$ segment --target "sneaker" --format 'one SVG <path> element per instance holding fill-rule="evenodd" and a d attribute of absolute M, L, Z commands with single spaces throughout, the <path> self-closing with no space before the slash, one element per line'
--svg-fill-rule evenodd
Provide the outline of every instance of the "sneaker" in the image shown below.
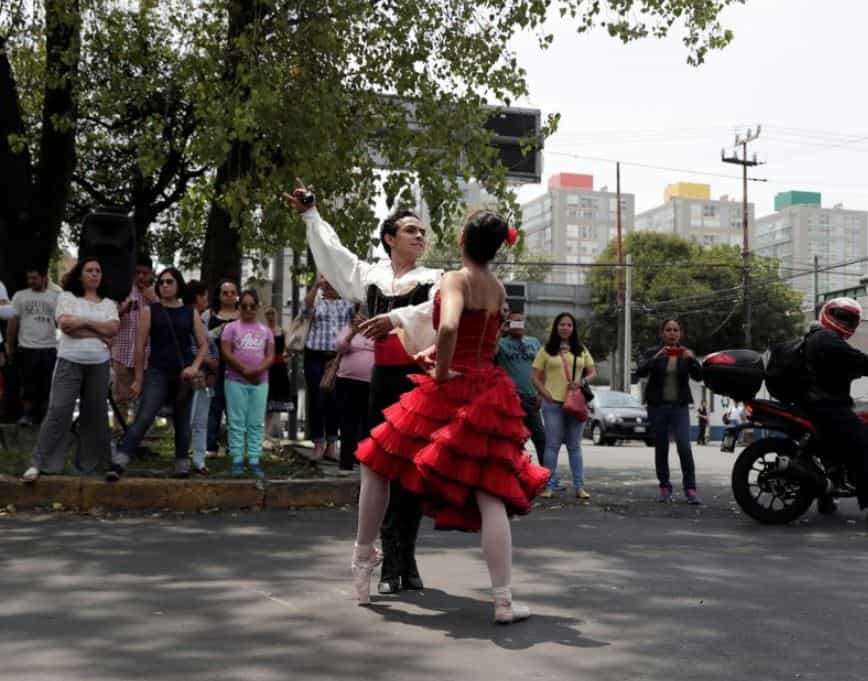
<path fill-rule="evenodd" d="M 125 470 L 118 464 L 113 464 L 109 470 L 106 474 L 105 478 L 106 482 L 112 483 L 120 481 Z"/>
<path fill-rule="evenodd" d="M 264 470 L 259 462 L 251 462 L 249 465 L 249 469 L 252 474 L 259 480 L 264 480 L 266 477 Z"/>
<path fill-rule="evenodd" d="M 16 425 L 24 427 L 28 427 L 33 425 L 33 422 L 31 414 L 25 413 L 17 420 Z"/>
<path fill-rule="evenodd" d="M 541 492 L 540 492 L 539 496 L 543 498 L 551 498 L 554 496 L 554 492 L 551 488 L 547 487 Z"/>
<path fill-rule="evenodd" d="M 323 460 L 325 449 L 325 443 L 322 441 L 316 441 L 314 444 L 314 449 L 310 452 L 305 450 L 302 455 L 309 460 L 317 462 Z"/>
<path fill-rule="evenodd" d="M 589 500 L 592 496 L 583 488 L 577 488 L 575 495 L 576 495 L 576 498 L 583 500 Z"/>
<path fill-rule="evenodd" d="M 38 468 L 31 466 L 25 472 L 20 479 L 24 482 L 29 483 L 35 482 L 40 477 L 40 472 Z"/>
<path fill-rule="evenodd" d="M 205 477 L 209 476 L 210 472 L 208 468 L 204 465 L 200 466 L 193 465 L 192 472 L 197 475 Z"/>
<path fill-rule="evenodd" d="M 666 486 L 660 486 L 658 492 L 657 501 L 660 503 L 667 503 L 671 501 L 672 495 L 672 491 L 670 487 Z"/>
<path fill-rule="evenodd" d="M 233 463 L 231 467 L 231 475 L 235 477 L 244 475 L 245 471 L 243 462 L 239 462 L 237 463 Z"/>
<path fill-rule="evenodd" d="M 696 490 L 692 488 L 687 488 L 689 489 L 685 490 L 686 503 L 690 505 L 701 505 L 700 499 L 698 498 Z"/>
<path fill-rule="evenodd" d="M 336 449 L 336 443 L 333 441 L 329 441 L 324 452 L 323 457 L 324 460 L 337 463 L 339 460 Z"/>
<path fill-rule="evenodd" d="M 182 459 L 176 459 L 174 466 L 174 478 L 184 479 L 189 478 L 191 469 L 191 463 L 189 458 Z"/>

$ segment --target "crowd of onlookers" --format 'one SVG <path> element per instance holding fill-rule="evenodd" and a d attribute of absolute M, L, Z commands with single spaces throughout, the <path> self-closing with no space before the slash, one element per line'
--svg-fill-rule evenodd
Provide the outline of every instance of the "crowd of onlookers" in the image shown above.
<path fill-rule="evenodd" d="M 287 339 L 274 308 L 260 309 L 259 294 L 253 289 L 241 291 L 235 281 L 223 280 L 213 297 L 200 281 L 185 281 L 181 271 L 169 266 L 156 275 L 150 257 L 140 255 L 136 262 L 134 281 L 127 299 L 117 302 L 108 297 L 99 259 L 83 258 L 63 277 L 60 287 L 50 281 L 45 268 L 36 267 L 27 271 L 27 286 L 10 297 L 4 285 L 0 283 L 0 342 L 5 414 L 17 408 L 19 427 L 39 427 L 31 465 L 22 478 L 33 482 L 43 473 L 57 473 L 64 469 L 68 437 L 77 409 L 80 446 L 75 466 L 84 473 L 107 467 L 106 480 L 119 481 L 158 415 L 172 417 L 176 476 L 208 475 L 208 458 L 218 454 L 225 419 L 226 447 L 233 475 L 251 474 L 263 479 L 262 450 L 271 447 L 271 436 L 282 431 L 282 415 L 295 407 L 290 388 Z M 307 424 L 314 447 L 309 459 L 336 461 L 342 474 L 353 471 L 355 445 L 366 433 L 365 418 L 374 344 L 356 331 L 363 317 L 320 276 L 306 297 L 301 316 L 306 322 L 302 341 L 307 400 Z"/>
<path fill-rule="evenodd" d="M 0 282 L 0 323 L 5 322 L 5 389 L 19 391 L 21 410 L 18 425 L 40 427 L 31 466 L 22 477 L 29 481 L 64 468 L 67 437 L 77 404 L 81 445 L 76 467 L 85 473 L 107 465 L 106 480 L 119 481 L 158 415 L 170 415 L 174 426 L 175 475 L 208 475 L 208 459 L 218 454 L 224 419 L 232 474 L 263 478 L 262 453 L 281 426 L 282 415 L 295 407 L 287 370 L 290 346 L 303 353 L 307 427 L 313 446 L 309 459 L 335 462 L 341 475 L 353 471 L 357 443 L 366 436 L 370 381 L 374 363 L 374 343 L 358 331 L 366 316 L 360 306 L 342 298 L 321 274 L 309 289 L 291 339 L 286 336 L 274 307 L 262 310 L 256 290 L 241 290 L 233 280 L 222 280 L 213 296 L 200 281 L 186 281 L 179 270 L 169 266 L 156 275 L 149 257 L 139 256 L 130 295 L 120 303 L 108 299 L 98 258 L 80 260 L 58 286 L 49 281 L 45 267 L 27 271 L 27 286 L 10 297 Z M 579 338 L 576 319 L 567 311 L 555 316 L 545 343 L 526 334 L 524 314 L 506 310 L 496 360 L 514 381 L 525 413 L 525 425 L 541 464 L 553 471 L 542 496 L 550 497 L 566 488 L 556 474 L 559 452 L 566 447 L 575 497 L 587 500 L 582 451 L 584 421 L 568 408 L 568 394 L 597 376 L 593 357 Z M 655 440 L 655 461 L 661 502 L 672 499 L 668 462 L 669 437 L 674 439 L 681 464 L 685 499 L 698 504 L 693 458 L 689 438 L 690 378 L 701 379 L 701 367 L 691 352 L 680 345 L 681 328 L 678 320 L 666 320 L 661 327 L 661 343 L 640 358 L 637 374 L 647 378 L 645 396 Z M 700 443 L 707 442 L 708 410 L 704 401 L 697 410 Z M 114 397 L 111 424 L 106 416 L 109 385 Z"/>

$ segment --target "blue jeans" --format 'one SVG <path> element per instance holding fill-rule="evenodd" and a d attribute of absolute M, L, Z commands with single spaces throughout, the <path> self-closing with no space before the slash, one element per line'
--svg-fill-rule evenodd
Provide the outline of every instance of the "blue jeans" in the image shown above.
<path fill-rule="evenodd" d="M 163 405 L 177 394 L 180 381 L 180 374 L 170 374 L 157 368 L 151 367 L 146 370 L 143 382 L 142 392 L 138 402 L 135 420 L 117 446 L 117 450 L 113 455 L 113 463 L 126 467 Z M 171 402 L 173 409 L 175 460 L 187 460 L 190 444 L 191 399 L 179 401 L 175 399 Z"/>
<path fill-rule="evenodd" d="M 205 388 L 194 392 L 191 410 L 191 442 L 193 463 L 196 468 L 201 468 L 205 466 L 207 447 L 207 440 L 209 416 L 212 388 Z"/>
<path fill-rule="evenodd" d="M 227 417 L 229 441 L 229 451 L 234 465 L 244 462 L 245 438 L 248 461 L 252 464 L 258 464 L 261 457 L 268 390 L 268 381 L 257 384 L 248 384 L 226 378 L 224 385 L 227 407 Z"/>
<path fill-rule="evenodd" d="M 542 409 L 546 438 L 544 464 L 552 473 L 548 483 L 548 488 L 555 488 L 559 486 L 557 474 L 557 465 L 560 448 L 563 443 L 567 446 L 569 461 L 574 486 L 578 489 L 584 487 L 583 468 L 583 461 L 581 441 L 584 423 L 564 413 L 562 403 L 552 402 L 543 402 Z"/>
<path fill-rule="evenodd" d="M 670 433 L 674 436 L 682 470 L 682 481 L 684 490 L 696 488 L 695 469 L 690 442 L 690 429 L 689 406 L 672 403 L 661 403 L 660 405 L 648 407 L 649 417 L 654 433 L 655 449 L 655 464 L 657 477 L 661 487 L 668 487 L 671 491 L 670 473 L 668 460 L 669 448 L 669 437 Z"/>

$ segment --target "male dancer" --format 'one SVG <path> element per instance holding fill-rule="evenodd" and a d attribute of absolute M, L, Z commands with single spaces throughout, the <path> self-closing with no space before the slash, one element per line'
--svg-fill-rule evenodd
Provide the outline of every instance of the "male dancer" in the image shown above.
<path fill-rule="evenodd" d="M 436 339 L 432 321 L 433 299 L 443 271 L 417 266 L 417 260 L 424 253 L 426 230 L 418 216 L 409 211 L 399 211 L 389 216 L 381 225 L 380 238 L 389 260 L 373 264 L 364 262 L 342 245 L 333 228 L 321 218 L 310 195 L 299 180 L 293 194 L 284 194 L 286 201 L 301 213 L 306 226 L 307 242 L 318 268 L 343 298 L 366 303 L 369 319 L 359 328 L 364 335 L 375 340 L 375 365 L 372 373 L 368 427 L 372 428 L 384 421 L 382 410 L 398 401 L 401 395 L 414 387 L 407 376 L 423 371 L 412 359 L 413 355 L 433 345 Z M 415 545 L 422 514 L 418 498 L 392 482 L 390 499 L 381 530 L 384 557 L 378 590 L 382 595 L 395 593 L 402 589 L 423 589 L 415 558 Z"/>

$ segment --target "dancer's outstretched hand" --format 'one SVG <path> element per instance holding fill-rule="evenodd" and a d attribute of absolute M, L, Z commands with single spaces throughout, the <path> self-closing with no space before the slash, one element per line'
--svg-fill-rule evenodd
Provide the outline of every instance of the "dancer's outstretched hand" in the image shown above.
<path fill-rule="evenodd" d="M 451 369 L 448 369 L 445 376 L 441 376 L 435 366 L 428 372 L 436 382 L 440 383 L 455 379 L 461 376 L 461 372 L 458 372 Z"/>
<path fill-rule="evenodd" d="M 387 314 L 381 314 L 363 322 L 359 326 L 359 332 L 365 337 L 373 340 L 377 340 L 384 337 L 390 333 L 394 327 L 392 322 Z"/>
<path fill-rule="evenodd" d="M 315 200 L 308 203 L 301 202 L 303 198 L 310 194 L 300 178 L 296 178 L 296 187 L 292 193 L 285 192 L 281 195 L 288 207 L 293 208 L 301 214 L 315 207 Z"/>
<path fill-rule="evenodd" d="M 413 356 L 414 361 L 426 370 L 432 369 L 435 365 L 436 345 L 433 345 Z"/>

